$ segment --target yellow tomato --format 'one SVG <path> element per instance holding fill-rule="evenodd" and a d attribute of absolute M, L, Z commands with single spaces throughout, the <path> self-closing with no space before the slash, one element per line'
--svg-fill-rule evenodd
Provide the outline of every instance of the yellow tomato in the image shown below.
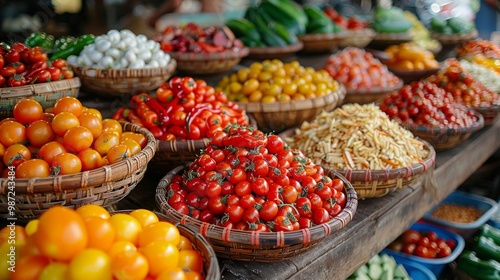
<path fill-rule="evenodd" d="M 106 253 L 102 251 L 97 249 L 90 248 L 84 250 L 78 254 L 70 261 L 67 274 L 68 280 L 86 280 L 91 279 L 110 280 L 112 279 L 111 266 L 111 261 L 109 257 Z"/>
<path fill-rule="evenodd" d="M 80 215 L 82 218 L 93 217 L 100 217 L 104 219 L 109 219 L 110 215 L 108 211 L 103 207 L 99 205 L 91 204 L 86 204 L 76 209 L 76 213 Z"/>
<path fill-rule="evenodd" d="M 109 219 L 116 233 L 115 238 L 116 241 L 128 241 L 134 244 L 138 244 L 139 235 L 142 230 L 141 224 L 133 217 L 127 214 L 120 213 L 112 216 Z"/>
<path fill-rule="evenodd" d="M 132 211 L 129 215 L 137 219 L 141 225 L 142 229 L 149 225 L 155 223 L 159 221 L 158 216 L 153 212 L 149 210 L 145 209 L 137 209 Z"/>

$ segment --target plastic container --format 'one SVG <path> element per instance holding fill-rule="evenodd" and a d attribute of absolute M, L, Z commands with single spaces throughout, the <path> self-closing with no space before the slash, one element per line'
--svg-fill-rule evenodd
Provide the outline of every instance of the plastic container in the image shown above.
<path fill-rule="evenodd" d="M 433 272 L 424 266 L 411 261 L 412 260 L 400 259 L 395 260 L 398 264 L 402 264 L 405 269 L 408 273 L 409 275 L 412 279 L 427 280 L 435 280 L 437 279 Z"/>
<path fill-rule="evenodd" d="M 442 258 L 436 258 L 432 259 L 428 258 L 424 258 L 395 251 L 386 248 L 382 252 L 393 256 L 396 261 L 401 263 L 406 261 L 407 263 L 421 265 L 428 268 L 438 279 L 445 266 L 455 260 L 463 250 L 465 245 L 464 239 L 458 234 L 442 228 L 438 226 L 420 222 L 418 222 L 411 226 L 410 228 L 419 232 L 424 233 L 432 231 L 436 233 L 438 237 L 447 240 L 453 240 L 456 242 L 456 246 L 448 257 Z M 421 279 L 419 278 L 413 278 L 416 279 Z"/>
<path fill-rule="evenodd" d="M 465 239 L 469 238 L 484 224 L 489 220 L 498 209 L 498 205 L 494 200 L 481 196 L 459 191 L 455 191 L 424 215 L 423 219 L 429 223 L 438 225 L 448 230 L 458 233 Z M 431 215 L 442 203 L 456 204 L 466 206 L 471 206 L 477 209 L 483 213 L 476 221 L 469 223 L 456 223 L 433 217 Z"/>
<path fill-rule="evenodd" d="M 497 209 L 495 212 L 490 218 L 487 223 L 492 226 L 496 228 L 500 229 L 500 200 L 497 205 Z"/>

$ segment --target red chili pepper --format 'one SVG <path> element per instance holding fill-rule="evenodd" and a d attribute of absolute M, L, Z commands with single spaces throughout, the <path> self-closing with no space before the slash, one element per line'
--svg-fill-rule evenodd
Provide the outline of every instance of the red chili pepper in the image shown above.
<path fill-rule="evenodd" d="M 144 125 L 141 120 L 135 112 L 131 109 L 125 109 L 123 113 L 123 116 L 129 120 L 129 121 L 142 127 L 144 127 Z"/>
<path fill-rule="evenodd" d="M 146 94 L 144 98 L 144 101 L 147 106 L 154 112 L 158 115 L 158 120 L 160 125 L 163 126 L 168 126 L 170 122 L 169 112 L 170 112 L 172 107 L 171 107 L 167 110 L 160 105 L 158 101 L 154 98 Z M 176 105 L 178 101 L 175 97 L 173 101 L 172 99 L 172 103 L 174 100 Z"/>
<path fill-rule="evenodd" d="M 120 108 L 113 114 L 112 119 L 119 120 L 121 118 L 123 118 L 123 113 L 125 110 L 125 108 Z"/>
<path fill-rule="evenodd" d="M 188 114 L 186 118 L 186 121 L 187 133 L 191 132 L 189 130 L 194 118 L 201 114 L 203 111 L 207 110 L 213 113 L 221 113 L 221 110 L 211 108 L 209 104 L 197 104 Z"/>
<path fill-rule="evenodd" d="M 202 42 L 197 41 L 196 44 L 204 51 L 208 53 L 211 53 L 220 52 L 224 50 L 224 48 L 220 46 L 216 46 L 208 43 Z"/>

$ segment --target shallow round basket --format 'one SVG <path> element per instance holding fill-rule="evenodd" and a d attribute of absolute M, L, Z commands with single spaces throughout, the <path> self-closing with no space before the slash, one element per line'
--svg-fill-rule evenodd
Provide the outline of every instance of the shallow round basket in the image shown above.
<path fill-rule="evenodd" d="M 348 30 L 344 31 L 346 34 L 344 38 L 341 41 L 339 45 L 340 48 L 351 47 L 363 48 L 369 45 L 372 41 L 376 34 L 374 30 L 373 29 L 365 28 L 367 29 L 357 30 Z"/>
<path fill-rule="evenodd" d="M 234 48 L 227 51 L 216 53 L 198 53 L 176 52 L 169 53 L 177 62 L 177 70 L 191 74 L 217 74 L 232 70 L 241 60 L 241 59 L 249 54 L 249 49 L 245 47 L 246 48 Z"/>
<path fill-rule="evenodd" d="M 343 32 L 338 32 L 334 33 L 312 34 L 305 34 L 298 37 L 303 44 L 303 48 L 299 52 L 308 53 L 323 53 L 332 52 L 338 49 L 340 44 L 347 35 L 347 33 Z"/>
<path fill-rule="evenodd" d="M 479 120 L 470 126 L 458 129 L 449 128 L 433 127 L 420 125 L 410 124 L 402 124 L 403 127 L 412 132 L 415 136 L 425 140 L 431 144 L 436 151 L 442 151 L 450 149 L 455 147 L 460 144 L 466 140 L 475 132 L 479 130 L 484 127 L 484 120 L 483 116 L 479 113 L 475 111 L 477 119 Z"/>
<path fill-rule="evenodd" d="M 118 162 L 95 169 L 74 174 L 55 176 L 51 176 L 44 178 L 16 179 L 0 178 L 0 216 L 4 218 L 15 217 L 19 220 L 35 218 L 51 207 L 59 205 L 75 209 L 86 204 L 94 204 L 106 207 L 112 206 L 130 193 L 145 174 L 148 162 L 152 159 L 155 153 L 157 143 L 152 133 L 145 129 L 130 123 L 122 123 L 123 131 L 127 131 L 141 133 L 147 137 L 147 144 L 140 152 L 133 156 Z M 15 185 L 15 205 L 11 200 L 12 186 Z"/>
<path fill-rule="evenodd" d="M 291 127 L 299 126 L 302 122 L 311 120 L 322 111 L 332 111 L 337 105 L 341 103 L 344 98 L 346 93 L 344 85 L 339 85 L 338 89 L 330 94 L 321 97 L 295 101 L 267 103 L 261 102 L 256 102 L 238 103 L 239 107 L 244 110 L 245 110 L 248 115 L 256 120 L 257 126 L 260 130 L 267 132 L 273 132 L 277 133 Z"/>
<path fill-rule="evenodd" d="M 250 51 L 248 57 L 254 59 L 275 59 L 285 58 L 293 55 L 304 47 L 303 43 L 299 41 L 297 44 L 285 46 L 286 47 L 253 47 L 249 48 Z"/>
<path fill-rule="evenodd" d="M 402 33 L 376 33 L 372 40 L 368 46 L 371 48 L 380 49 L 384 49 L 391 45 L 398 45 L 404 43 L 409 42 L 413 40 L 413 35 L 409 32 L 406 32 Z"/>
<path fill-rule="evenodd" d="M 401 80 L 397 85 L 390 87 L 376 87 L 357 89 L 348 89 L 345 97 L 342 104 L 352 103 L 365 104 L 381 101 L 387 94 L 393 91 L 397 91 L 403 87 L 403 81 Z"/>
<path fill-rule="evenodd" d="M 30 98 L 39 102 L 44 109 L 47 108 L 53 107 L 57 100 L 65 96 L 79 97 L 78 96 L 81 85 L 81 81 L 77 76 L 71 79 L 35 84 L 17 87 L 0 88 L 0 117 L 1 119 L 13 116 L 13 109 L 15 105 L 18 102 L 23 99 Z"/>
<path fill-rule="evenodd" d="M 430 34 L 431 38 L 435 39 L 439 41 L 443 47 L 449 47 L 459 45 L 477 37 L 479 32 L 475 29 L 467 33 L 461 34 L 446 34 L 432 33 Z"/>
<path fill-rule="evenodd" d="M 200 233 L 196 232 L 189 228 L 177 222 L 175 225 L 179 231 L 180 234 L 188 239 L 191 243 L 195 250 L 200 253 L 203 259 L 203 275 L 205 280 L 221 280 L 221 274 L 219 265 L 217 257 L 213 249 L 207 240 Z M 162 213 L 158 212 L 154 212 L 158 217 L 159 221 L 164 221 L 168 222 L 170 220 Z M 113 211 L 110 213 L 111 215 L 121 213 L 128 214 L 134 210 L 119 210 L 117 211 Z"/>
<path fill-rule="evenodd" d="M 389 67 L 388 66 L 389 71 L 390 71 L 395 75 L 402 79 L 405 84 L 408 84 L 414 81 L 417 81 L 428 77 L 436 73 L 440 70 L 440 68 L 436 68 L 420 70 L 400 70 Z"/>
<path fill-rule="evenodd" d="M 112 69 L 85 67 L 75 65 L 71 65 L 76 76 L 81 79 L 82 87 L 90 93 L 95 93 L 104 96 L 116 97 L 121 96 L 127 96 L 142 92 L 146 92 L 154 90 L 169 79 L 173 74 L 176 68 L 177 62 L 171 58 L 166 68 L 149 68 L 133 69 L 129 68 L 117 69 Z"/>
<path fill-rule="evenodd" d="M 478 112 L 483 116 L 484 120 L 484 125 L 487 126 L 493 125 L 495 123 L 500 111 L 500 103 L 495 103 L 490 106 L 474 107 L 473 109 L 477 112 Z"/>
<path fill-rule="evenodd" d="M 189 216 L 181 214 L 175 210 L 168 204 L 166 188 L 170 183 L 173 176 L 177 174 L 182 174 L 184 167 L 180 166 L 173 170 L 160 180 L 156 192 L 156 201 L 157 205 L 170 222 L 182 224 L 202 234 L 211 244 L 218 257 L 243 261 L 266 262 L 274 262 L 284 260 L 301 254 L 309 250 L 330 234 L 339 230 L 346 226 L 353 218 L 357 208 L 358 202 L 356 192 L 350 183 L 336 171 L 332 170 L 325 170 L 325 175 L 334 178 L 339 178 L 344 182 L 347 201 L 346 206 L 339 215 L 335 217 L 328 222 L 311 228 L 288 232 L 260 232 L 229 229 L 197 220 Z"/>

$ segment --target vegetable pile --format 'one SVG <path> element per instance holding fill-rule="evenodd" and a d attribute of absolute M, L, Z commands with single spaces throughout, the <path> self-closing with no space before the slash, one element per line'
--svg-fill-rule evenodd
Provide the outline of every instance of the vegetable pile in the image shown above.
<path fill-rule="evenodd" d="M 456 34 L 465 34 L 470 32 L 475 29 L 474 22 L 458 17 L 452 17 L 447 19 L 443 19 L 439 17 L 433 17 L 430 22 L 430 28 L 431 32 L 441 34 L 447 35 Z"/>
<path fill-rule="evenodd" d="M 224 91 L 227 95 L 229 100 L 240 102 L 287 102 L 293 100 L 303 100 L 307 98 L 314 98 L 324 96 L 330 94 L 339 88 L 339 83 L 330 77 L 326 71 L 322 70 L 316 71 L 310 67 L 304 67 L 300 65 L 298 61 L 284 63 L 279 60 L 275 59 L 252 63 L 249 68 L 242 68 L 235 73 L 228 76 L 223 77 L 215 89 Z"/>
<path fill-rule="evenodd" d="M 400 8 L 394 6 L 389 8 L 375 7 L 373 20 L 370 26 L 378 33 L 403 33 L 407 32 L 412 28 L 412 24 L 406 17 L 403 10 Z"/>
<path fill-rule="evenodd" d="M 78 280 L 89 279 L 116 280 L 135 279 L 189 279 L 203 279 L 205 274 L 203 258 L 188 238 L 180 234 L 176 226 L 168 222 L 160 221 L 155 213 L 144 209 L 138 209 L 128 213 L 109 213 L 104 207 L 88 204 L 74 210 L 60 206 L 53 207 L 46 211 L 37 219 L 32 220 L 24 227 L 18 225 L 4 227 L 0 232 L 0 256 L 2 263 L 9 263 L 9 252 L 15 253 L 15 272 L 10 272 L 3 264 L 0 273 L 0 279 L 24 280 L 29 279 L 67 279 Z"/>
<path fill-rule="evenodd" d="M 66 61 L 62 59 L 57 59 L 53 61 L 49 61 L 46 53 L 39 47 L 30 48 L 21 43 L 15 43 L 10 46 L 3 43 L 0 47 L 0 87 L 14 87 L 23 86 L 28 84 L 41 83 L 52 81 L 56 81 L 64 79 L 70 79 L 74 77 L 73 71 L 67 65 Z"/>
<path fill-rule="evenodd" d="M 236 125 L 231 125 L 218 132 L 201 155 L 181 174 L 175 174 L 167 188 L 169 205 L 179 212 L 199 220 L 232 229 L 259 231 L 292 231 L 311 227 L 328 222 L 342 211 L 347 204 L 343 180 L 326 176 L 322 167 L 314 164 L 298 150 L 290 149 L 279 136 L 266 134 L 253 128 Z"/>
<path fill-rule="evenodd" d="M 419 70 L 434 69 L 439 68 L 439 64 L 436 60 L 432 52 L 419 47 L 413 43 L 405 43 L 398 45 L 392 45 L 385 49 L 385 53 L 389 56 L 389 60 L 385 63 L 388 67 L 392 69 L 408 71 Z"/>
<path fill-rule="evenodd" d="M 366 28 L 369 26 L 369 22 L 358 18 L 354 16 L 347 18 L 345 17 L 334 9 L 333 7 L 329 6 L 324 6 L 323 11 L 330 19 L 331 20 L 343 29 L 352 30 L 361 30 Z"/>
<path fill-rule="evenodd" d="M 492 91 L 499 93 L 500 91 L 500 73 L 491 68 L 482 65 L 477 63 L 466 60 L 460 60 L 460 66 L 474 77 L 474 79 L 483 84 L 487 88 Z"/>
<path fill-rule="evenodd" d="M 69 64 L 99 68 L 151 68 L 166 67 L 170 60 L 170 56 L 160 49 L 160 44 L 152 40 L 148 40 L 144 34 L 136 35 L 131 31 L 126 29 L 120 31 L 112 29 L 108 31 L 107 34 L 101 35 L 96 37 L 94 43 L 85 46 L 78 56 L 72 55 L 67 58 Z"/>
<path fill-rule="evenodd" d="M 395 251 L 424 258 L 444 258 L 450 255 L 456 246 L 456 241 L 452 239 L 446 240 L 438 236 L 436 232 L 431 231 L 427 232 L 419 232 L 409 228 L 387 247 L 394 251 Z"/>
<path fill-rule="evenodd" d="M 368 262 L 360 267 L 357 271 L 347 278 L 347 280 L 410 280 L 412 279 L 402 264 L 398 264 L 393 257 L 387 254 L 377 254 L 372 257 Z"/>
<path fill-rule="evenodd" d="M 188 23 L 181 26 L 167 26 L 162 33 L 156 35 L 153 39 L 161 44 L 161 49 L 165 52 L 181 52 L 204 53 L 214 53 L 227 51 L 236 48 L 240 48 L 244 46 L 240 40 L 236 39 L 232 31 L 227 26 L 219 26 L 201 27 L 194 23 Z"/>
<path fill-rule="evenodd" d="M 195 80 L 191 77 L 173 77 L 170 81 L 163 84 L 156 90 L 156 98 L 144 93 L 134 95 L 130 100 L 130 108 L 121 108 L 116 111 L 112 118 L 117 120 L 128 121 L 149 129 L 158 140 L 196 140 L 206 138 L 213 138 L 217 131 L 221 131 L 228 124 L 248 125 L 248 120 L 244 111 L 240 109 L 236 103 L 229 102 L 225 94 L 208 85 L 202 80 Z"/>
<path fill-rule="evenodd" d="M 345 85 L 347 89 L 369 89 L 375 87 L 392 87 L 398 85 L 401 81 L 399 78 L 389 71 L 385 65 L 384 65 L 370 53 L 366 52 L 362 49 L 350 47 L 336 53 L 329 58 L 324 68 L 330 75 L 332 77 Z"/>
<path fill-rule="evenodd" d="M 458 128 L 469 127 L 478 121 L 473 111 L 460 104 L 456 103 L 452 95 L 436 85 L 427 81 L 415 81 L 396 92 L 393 92 L 386 96 L 380 105 L 380 109 L 386 113 L 390 118 L 404 124 L 413 124 L 449 128 Z"/>
<path fill-rule="evenodd" d="M 59 58 L 66 59 L 71 55 L 78 55 L 83 49 L 87 45 L 94 43 L 95 36 L 91 34 L 87 34 L 76 38 L 71 36 L 64 36 L 54 40 L 54 36 L 47 34 L 43 32 L 34 32 L 26 39 L 25 44 L 30 47 L 40 46 L 47 54 L 48 52 L 50 60 L 54 60 Z"/>
<path fill-rule="evenodd" d="M 23 99 L 16 104 L 13 110 L 14 118 L 8 118 L 0 121 L 0 148 L 2 159 L 0 166 L 3 178 L 7 178 L 9 173 L 15 171 L 15 178 L 25 178 L 44 177 L 78 173 L 82 171 L 90 170 L 123 160 L 140 152 L 147 143 L 145 136 L 141 134 L 130 132 L 122 132 L 122 125 L 114 119 L 103 119 L 98 110 L 83 107 L 79 100 L 73 97 L 63 97 L 57 101 L 52 109 L 52 113 L 44 113 L 40 104 L 35 99 Z"/>
<path fill-rule="evenodd" d="M 457 48 L 457 56 L 461 57 L 473 54 L 481 54 L 489 58 L 500 59 L 500 46 L 499 46 L 491 41 L 482 39 L 478 39 L 474 40 L 470 40 L 464 43 Z"/>
<path fill-rule="evenodd" d="M 451 93 L 455 101 L 468 107 L 472 107 L 476 108 L 481 107 L 489 107 L 500 102 L 500 97 L 497 93 L 490 90 L 482 84 L 474 79 L 472 75 L 464 70 L 457 59 L 452 58 L 445 60 L 445 65 L 441 70 L 441 71 L 427 78 L 427 80 L 437 85 L 446 91 Z"/>

